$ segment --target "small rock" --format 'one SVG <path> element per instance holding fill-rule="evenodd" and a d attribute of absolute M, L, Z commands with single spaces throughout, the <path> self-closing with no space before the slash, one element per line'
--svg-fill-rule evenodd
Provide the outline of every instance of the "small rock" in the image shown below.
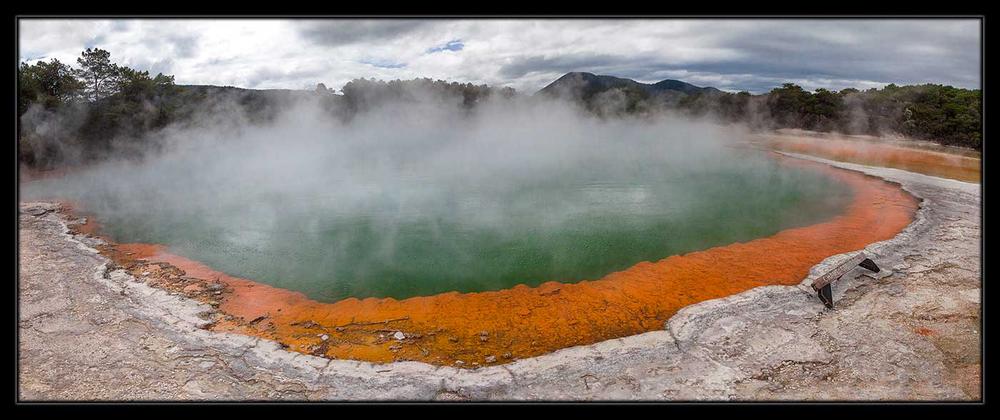
<path fill-rule="evenodd" d="M 329 339 L 329 336 L 325 334 L 321 334 L 323 335 L 320 335 L 321 340 L 326 341 Z"/>
<path fill-rule="evenodd" d="M 29 208 L 26 212 L 31 215 L 37 217 L 39 217 L 45 214 L 50 212 L 51 210 L 43 208 L 38 207 L 34 207 L 33 208 Z"/>
<path fill-rule="evenodd" d="M 512 354 L 509 352 L 502 354 L 502 356 L 503 358 L 508 359 L 512 358 Z"/>
<path fill-rule="evenodd" d="M 964 290 L 959 292 L 962 298 L 971 303 L 976 304 L 980 304 L 981 300 L 981 293 L 979 288 L 974 288 L 976 289 Z"/>
<path fill-rule="evenodd" d="M 464 362 L 460 360 L 456 360 L 454 363 L 457 365 L 464 365 Z"/>
<path fill-rule="evenodd" d="M 404 333 L 400 331 L 398 331 L 393 334 L 393 338 L 394 338 L 397 340 L 404 340 L 406 337 Z"/>
<path fill-rule="evenodd" d="M 492 363 L 496 362 L 496 357 L 492 355 L 489 355 L 485 357 L 485 362 L 488 363 Z"/>
<path fill-rule="evenodd" d="M 306 320 L 308 321 L 297 323 L 292 323 L 292 325 L 295 325 L 300 326 L 304 328 L 315 328 L 319 326 L 320 325 L 311 320 Z"/>

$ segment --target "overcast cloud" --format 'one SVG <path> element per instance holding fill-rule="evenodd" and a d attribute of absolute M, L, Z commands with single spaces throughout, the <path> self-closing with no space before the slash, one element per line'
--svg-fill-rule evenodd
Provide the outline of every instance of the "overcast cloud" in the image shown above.
<path fill-rule="evenodd" d="M 653 82 L 669 78 L 731 91 L 748 90 L 759 94 L 788 81 L 810 88 L 878 87 L 888 84 L 940 83 L 969 88 L 980 88 L 980 25 L 978 20 L 748 20 L 638 19 L 616 20 L 494 19 L 278 20 L 272 19 L 110 20 L 24 19 L 20 21 L 19 44 L 21 61 L 33 62 L 53 58 L 74 65 L 82 49 L 96 46 L 110 51 L 114 61 L 133 67 L 175 75 L 178 84 L 229 85 L 250 88 L 313 88 L 318 82 L 337 89 L 353 78 L 406 79 L 421 77 L 513 87 L 530 94 L 568 71 L 585 71 Z"/>

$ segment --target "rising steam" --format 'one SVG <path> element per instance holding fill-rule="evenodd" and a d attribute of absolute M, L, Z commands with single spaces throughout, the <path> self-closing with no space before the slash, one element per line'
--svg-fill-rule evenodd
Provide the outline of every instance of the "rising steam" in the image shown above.
<path fill-rule="evenodd" d="M 597 118 L 564 101 L 522 97 L 493 97 L 468 110 L 455 98 L 416 91 L 407 103 L 385 102 L 345 119 L 333 116 L 317 100 L 305 99 L 288 104 L 268 123 L 253 124 L 234 106 L 215 106 L 195 122 L 155 132 L 158 149 L 141 159 L 111 159 L 65 177 L 31 182 L 22 189 L 23 198 L 69 198 L 109 223 L 108 232 L 121 241 L 169 243 L 179 253 L 188 253 L 235 274 L 282 283 L 313 276 L 304 266 L 322 270 L 321 276 L 355 278 L 376 275 L 367 271 L 408 265 L 423 248 L 451 249 L 444 259 L 420 258 L 428 264 L 468 266 L 441 277 L 440 291 L 489 289 L 495 286 L 474 284 L 482 274 L 483 256 L 473 258 L 475 240 L 461 241 L 474 235 L 509 244 L 538 232 L 572 232 L 583 221 L 624 233 L 620 245 L 568 243 L 549 249 L 520 249 L 527 259 L 539 253 L 551 260 L 530 277 L 515 281 L 573 280 L 673 252 L 670 248 L 632 250 L 627 232 L 663 240 L 715 222 L 743 241 L 772 230 L 752 224 L 741 226 L 712 217 L 727 208 L 761 220 L 803 221 L 809 217 L 780 211 L 770 201 L 798 198 L 802 190 L 832 187 L 813 178 L 787 173 L 759 156 L 731 147 L 745 135 L 741 128 L 663 115 L 640 118 Z M 325 298 L 393 294 L 363 283 L 334 285 L 335 292 L 313 284 L 312 294 Z M 556 266 L 580 248 L 595 247 L 579 272 L 560 272 Z M 676 231 L 650 232 L 638 221 L 645 216 L 677 223 Z M 613 254 L 600 246 L 612 247 L 631 260 L 599 261 L 593 255 Z M 716 245 L 717 238 L 698 238 L 698 246 Z M 498 276 L 530 276 L 521 272 L 496 270 Z M 331 220 L 351 220 L 349 229 Z M 400 270 L 378 276 L 411 275 Z M 309 251 L 289 251 L 304 243 Z M 497 266 L 518 266 L 517 260 Z M 552 196 L 551 190 L 572 192 Z"/>

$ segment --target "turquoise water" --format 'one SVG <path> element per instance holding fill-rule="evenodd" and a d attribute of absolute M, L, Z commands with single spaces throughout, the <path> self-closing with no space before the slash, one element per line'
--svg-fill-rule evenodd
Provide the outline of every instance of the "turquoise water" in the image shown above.
<path fill-rule="evenodd" d="M 24 187 L 27 196 L 53 194 L 77 200 L 96 215 L 108 234 L 117 241 L 167 244 L 172 251 L 230 274 L 301 292 L 315 299 L 330 302 L 349 297 L 411 297 L 452 291 L 469 292 L 505 289 L 519 284 L 536 285 L 549 280 L 568 282 L 597 278 L 641 262 L 775 234 L 780 230 L 821 222 L 842 211 L 851 194 L 846 188 L 812 170 L 781 165 L 761 153 L 725 151 L 725 158 L 700 159 L 694 164 L 636 153 L 623 161 L 557 166 L 522 176 L 508 172 L 509 177 L 446 175 L 425 176 L 418 171 L 394 171 L 369 182 L 329 177 L 307 188 L 255 188 L 255 182 L 228 183 L 186 179 L 159 188 L 143 183 L 141 173 L 125 188 L 106 178 L 82 176 L 70 180 L 41 182 Z"/>

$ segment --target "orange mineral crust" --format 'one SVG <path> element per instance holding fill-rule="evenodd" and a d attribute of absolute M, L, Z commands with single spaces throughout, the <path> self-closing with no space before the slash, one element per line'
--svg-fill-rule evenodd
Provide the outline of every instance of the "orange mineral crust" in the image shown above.
<path fill-rule="evenodd" d="M 903 146 L 898 144 L 872 142 L 857 140 L 845 140 L 833 138 L 820 138 L 778 136 L 767 139 L 770 147 L 776 150 L 812 155 L 834 160 L 868 165 L 888 167 L 935 176 L 970 182 L 981 182 L 981 159 L 954 153 Z"/>
<path fill-rule="evenodd" d="M 227 285 L 215 302 L 222 314 L 211 329 L 242 333 L 276 340 L 294 351 L 334 358 L 372 361 L 417 360 L 435 364 L 469 367 L 503 363 L 514 359 L 540 355 L 562 348 L 663 329 L 663 323 L 681 308 L 702 301 L 735 294 L 761 285 L 796 285 L 807 275 L 811 267 L 831 255 L 858 250 L 871 243 L 892 238 L 910 223 L 918 204 L 916 199 L 894 184 L 871 177 L 810 162 L 794 163 L 825 172 L 853 188 L 853 199 L 843 214 L 823 223 L 781 231 L 774 236 L 670 257 L 654 262 L 644 262 L 594 281 L 565 284 L 551 282 L 535 287 L 519 286 L 505 290 L 476 293 L 450 293 L 399 300 L 388 298 L 347 299 L 332 303 L 316 302 L 299 293 L 221 274 L 202 264 L 167 252 L 163 247 L 125 244 L 117 249 L 138 258 L 167 263 L 183 270 L 186 275 Z"/>

